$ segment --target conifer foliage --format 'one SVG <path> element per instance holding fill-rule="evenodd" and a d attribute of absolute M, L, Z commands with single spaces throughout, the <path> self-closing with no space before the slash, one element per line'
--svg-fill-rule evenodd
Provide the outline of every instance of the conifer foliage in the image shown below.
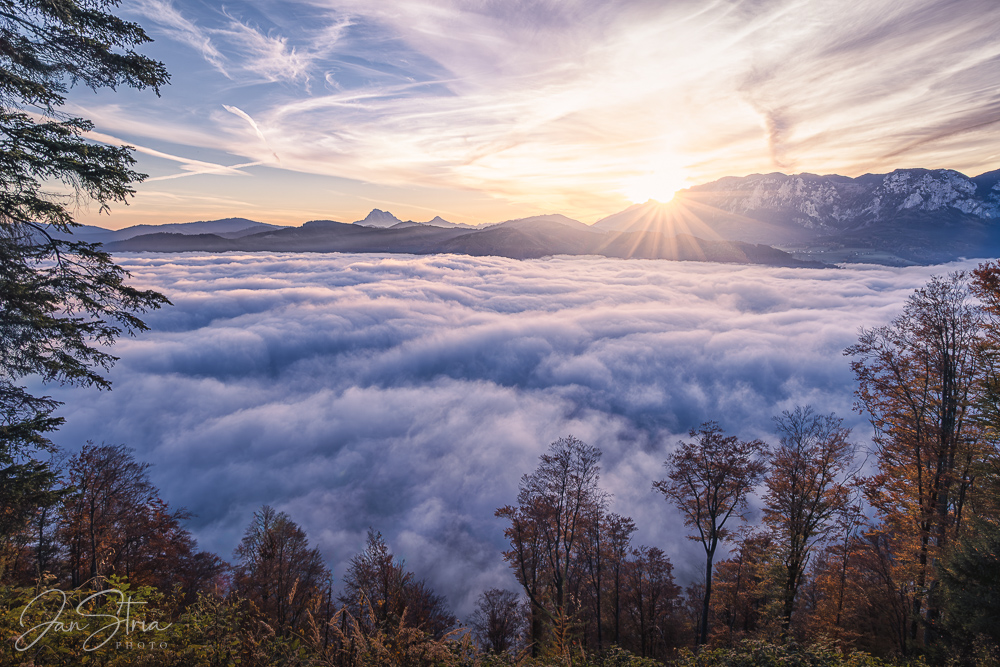
<path fill-rule="evenodd" d="M 105 348 L 121 336 L 146 329 L 140 314 L 168 302 L 161 294 L 128 286 L 127 273 L 96 245 L 57 239 L 74 228 L 73 207 L 93 203 L 102 211 L 134 194 L 130 184 L 143 177 L 132 169 L 134 162 L 127 147 L 101 146 L 85 138 L 93 124 L 61 112 L 67 89 L 75 83 L 93 88 L 127 86 L 157 90 L 169 79 L 163 65 L 132 50 L 149 39 L 138 25 L 120 19 L 110 12 L 118 3 L 105 0 L 0 0 L 0 465 L 7 465 L 0 475 L 31 484 L 4 485 L 4 503 L 29 506 L 54 500 L 44 494 L 54 481 L 50 469 L 32 453 L 49 445 L 45 436 L 62 422 L 51 413 L 58 405 L 47 397 L 30 395 L 18 382 L 30 374 L 46 380 L 107 389 L 110 385 L 104 373 L 116 360 Z M 6 539 L 15 527 L 4 527 Z M 30 469 L 9 468 L 14 465 L 27 465 Z"/>

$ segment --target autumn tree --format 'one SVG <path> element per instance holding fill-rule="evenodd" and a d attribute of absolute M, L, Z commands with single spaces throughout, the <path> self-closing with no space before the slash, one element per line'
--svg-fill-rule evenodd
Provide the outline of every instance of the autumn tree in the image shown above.
<path fill-rule="evenodd" d="M 99 585 L 97 578 L 115 573 L 127 549 L 144 534 L 146 528 L 141 519 L 142 508 L 151 508 L 158 500 L 155 489 L 148 477 L 149 465 L 135 460 L 133 450 L 123 445 L 95 445 L 89 443 L 67 463 L 68 482 L 76 490 L 66 500 L 62 514 L 62 541 L 67 545 L 72 586 L 77 587 L 89 580 Z"/>
<path fill-rule="evenodd" d="M 469 625 L 478 644 L 485 651 L 497 654 L 510 653 L 517 648 L 521 638 L 524 622 L 520 597 L 514 592 L 497 588 L 492 588 L 482 593 L 477 600 L 476 607 L 469 621 Z"/>
<path fill-rule="evenodd" d="M 458 622 L 448 609 L 445 599 L 434 593 L 426 583 L 416 579 L 414 574 L 406 569 L 403 561 L 394 556 L 380 532 L 369 529 L 365 549 L 352 558 L 343 582 L 343 590 L 339 599 L 357 621 L 362 631 L 370 635 L 377 632 L 390 633 L 401 625 L 418 629 L 439 639 Z"/>
<path fill-rule="evenodd" d="M 1000 520 L 1000 262 L 995 261 L 982 264 L 973 272 L 972 291 L 979 300 L 982 312 L 981 337 L 979 347 L 979 358 L 982 366 L 981 385 L 976 404 L 976 421 L 985 442 L 982 456 L 976 461 L 972 472 L 977 481 L 978 492 L 971 496 L 969 508 L 978 517 L 990 520 Z"/>
<path fill-rule="evenodd" d="M 831 538 L 817 555 L 812 565 L 813 586 L 817 593 L 817 598 L 810 621 L 815 635 L 818 631 L 842 644 L 852 640 L 856 634 L 854 628 L 850 628 L 849 619 L 863 606 L 859 599 L 865 596 L 858 583 L 857 556 L 861 548 L 860 534 L 867 527 L 861 505 L 852 501 L 836 516 L 836 525 L 831 531 Z"/>
<path fill-rule="evenodd" d="M 777 598 L 774 571 L 777 551 L 774 536 L 770 531 L 745 527 L 732 536 L 733 546 L 730 557 L 716 563 L 713 585 L 712 615 L 719 627 L 717 632 L 723 635 L 729 644 L 753 635 L 767 634 L 770 617 L 770 609 Z"/>
<path fill-rule="evenodd" d="M 625 572 L 629 554 L 631 550 L 631 538 L 637 528 L 632 518 L 612 513 L 607 519 L 606 523 L 608 563 L 611 587 L 610 591 L 611 603 L 610 607 L 613 616 L 614 644 L 621 644 L 622 604 Z"/>
<path fill-rule="evenodd" d="M 860 536 L 854 556 L 855 566 L 851 573 L 855 580 L 854 585 L 864 593 L 854 598 L 855 607 L 849 610 L 856 624 L 862 648 L 879 653 L 905 655 L 910 652 L 910 632 L 912 624 L 912 601 L 917 593 L 913 569 L 900 556 L 910 544 L 909 535 L 897 535 L 883 525 L 870 528 Z"/>
<path fill-rule="evenodd" d="M 581 626 L 586 632 L 583 639 L 585 645 L 600 652 L 604 650 L 605 635 L 610 631 L 612 644 L 622 645 L 623 600 L 625 585 L 625 575 L 631 552 L 631 536 L 636 530 L 636 525 L 630 517 L 607 511 L 608 495 L 598 491 L 595 501 L 584 525 L 584 534 L 580 546 L 578 557 L 587 591 L 575 593 L 586 605 L 577 610 Z M 605 616 L 610 616 L 606 624 Z"/>
<path fill-rule="evenodd" d="M 680 591 L 673 578 L 673 566 L 664 552 L 657 548 L 644 545 L 632 550 L 631 557 L 624 565 L 625 584 L 623 595 L 622 606 L 628 617 L 630 649 L 642 657 L 665 658 L 668 652 L 675 646 L 674 617 Z"/>
<path fill-rule="evenodd" d="M 31 393 L 20 382 L 29 375 L 45 381 L 109 388 L 105 372 L 116 359 L 106 348 L 122 335 L 146 329 L 138 315 L 168 302 L 160 293 L 132 288 L 125 282 L 129 275 L 96 245 L 61 240 L 75 225 L 72 207 L 94 201 L 103 212 L 113 203 L 126 201 L 134 192 L 130 184 L 143 177 L 133 170 L 130 148 L 98 145 L 84 138 L 92 123 L 60 113 L 68 87 L 77 83 L 95 89 L 123 85 L 156 90 L 168 80 L 163 64 L 135 53 L 133 48 L 149 40 L 140 27 L 108 12 L 118 4 L 111 0 L 6 0 L 0 7 L 0 481 L 0 540 L 6 542 L 21 531 L 37 512 L 50 512 L 60 496 L 52 490 L 55 479 L 47 454 L 51 447 L 46 436 L 63 422 L 53 414 L 59 402 Z"/>
<path fill-rule="evenodd" d="M 603 650 L 603 606 L 605 591 L 608 517 L 606 503 L 599 499 L 589 511 L 584 526 L 584 539 L 582 540 L 579 559 L 585 572 L 584 576 L 587 588 L 586 594 L 580 592 L 580 597 L 588 600 L 590 605 L 589 614 L 593 622 L 593 632 L 597 651 Z"/>
<path fill-rule="evenodd" d="M 725 436 L 721 428 L 713 421 L 689 432 L 692 442 L 681 441 L 664 463 L 667 473 L 667 479 L 654 482 L 652 486 L 680 509 L 686 525 L 696 531 L 689 538 L 702 543 L 706 558 L 704 598 L 697 642 L 705 645 L 708 636 L 714 559 L 719 545 L 730 538 L 731 530 L 727 525 L 731 519 L 744 519 L 748 508 L 747 496 L 760 481 L 766 469 L 762 456 L 766 450 L 765 444 L 759 440 L 743 441 L 734 436 Z"/>
<path fill-rule="evenodd" d="M 781 551 L 784 567 L 782 635 L 788 635 L 796 599 L 814 546 L 825 538 L 836 525 L 836 517 L 847 508 L 851 495 L 845 479 L 853 460 L 855 447 L 849 440 L 850 432 L 834 414 L 818 415 L 809 408 L 796 407 L 793 411 L 785 411 L 775 420 L 780 439 L 770 456 L 770 471 L 765 481 L 764 520 L 774 532 Z"/>
<path fill-rule="evenodd" d="M 902 313 L 886 326 L 861 330 L 858 342 L 846 350 L 859 383 L 858 408 L 868 413 L 875 430 L 874 441 L 879 471 L 869 484 L 869 500 L 885 519 L 889 533 L 898 536 L 914 535 L 915 543 L 907 549 L 906 560 L 912 564 L 915 586 L 911 604 L 910 641 L 918 640 L 920 627 L 925 628 L 924 643 L 933 642 L 940 610 L 935 563 L 961 528 L 964 510 L 974 487 L 974 469 L 983 454 L 984 441 L 976 417 L 976 404 L 983 368 L 979 354 L 981 313 L 971 297 L 966 276 L 961 271 L 944 278 L 936 277 L 909 297 Z"/>
<path fill-rule="evenodd" d="M 977 406 L 979 421 L 993 441 L 1000 441 L 1000 261 L 982 263 L 973 273 L 970 289 L 980 302 L 982 317 L 981 340 L 979 341 L 980 359 L 983 368 L 982 389 Z"/>
<path fill-rule="evenodd" d="M 210 586 L 225 570 L 224 563 L 215 555 L 197 551 L 196 542 L 183 524 L 191 515 L 183 509 L 172 509 L 159 495 L 148 474 L 149 464 L 136 461 L 133 450 L 123 445 L 95 445 L 88 443 L 66 465 L 67 481 L 72 490 L 65 498 L 58 514 L 59 525 L 56 537 L 66 551 L 71 584 L 76 587 L 89 581 L 95 586 L 100 585 L 100 579 L 112 575 L 122 577 L 137 585 L 154 585 L 166 590 L 179 586 L 189 600 L 199 591 Z"/>
<path fill-rule="evenodd" d="M 435 639 L 443 639 L 454 627 L 458 623 L 458 619 L 452 613 L 444 596 L 435 593 L 426 580 L 420 579 L 415 581 L 404 589 L 404 595 L 405 613 L 403 617 L 403 623 L 409 627 L 418 629 Z"/>
<path fill-rule="evenodd" d="M 306 612 L 312 603 L 327 592 L 331 583 L 331 575 L 319 550 L 309 546 L 305 532 L 286 514 L 265 505 L 256 512 L 241 541 L 235 550 L 234 589 L 255 604 L 279 634 L 288 634 L 303 623 Z"/>
<path fill-rule="evenodd" d="M 520 485 L 517 505 L 510 505 L 497 510 L 496 516 L 511 522 L 504 532 L 512 548 L 503 554 L 525 591 L 530 604 L 531 620 L 530 638 L 533 654 L 537 655 L 542 641 L 544 624 L 554 631 L 556 651 L 566 655 L 569 645 L 570 617 L 577 610 L 569 593 L 578 583 L 581 546 L 586 537 L 587 520 L 593 507 L 604 498 L 598 486 L 600 451 L 572 436 L 552 442 L 547 453 L 540 456 L 540 463 L 534 472 L 523 476 Z"/>

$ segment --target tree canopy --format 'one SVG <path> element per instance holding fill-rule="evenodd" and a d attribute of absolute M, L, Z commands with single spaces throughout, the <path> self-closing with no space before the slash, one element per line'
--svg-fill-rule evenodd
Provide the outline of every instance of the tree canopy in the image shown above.
<path fill-rule="evenodd" d="M 766 472 L 766 465 L 762 457 L 767 446 L 760 440 L 741 441 L 735 436 L 726 436 L 717 423 L 709 422 L 689 432 L 694 442 L 680 442 L 677 448 L 664 463 L 668 479 L 653 482 L 653 487 L 679 508 L 686 524 L 695 532 L 689 537 L 702 543 L 706 556 L 705 588 L 699 640 L 700 645 L 707 642 L 712 588 L 713 561 L 720 542 L 730 539 L 732 530 L 725 525 L 732 518 L 743 518 L 747 507 L 747 497 Z"/>
<path fill-rule="evenodd" d="M 125 283 L 129 276 L 98 245 L 64 240 L 77 224 L 73 214 L 78 207 L 94 202 L 101 212 L 135 194 L 131 184 L 144 177 L 134 170 L 130 147 L 98 145 L 85 137 L 93 123 L 62 112 L 70 86 L 81 84 L 93 89 L 126 86 L 159 90 L 169 79 L 163 64 L 134 52 L 134 48 L 150 40 L 140 27 L 109 12 L 119 3 L 107 0 L 0 0 L 0 451 L 0 461 L 9 465 L 1 474 L 13 477 L 32 451 L 49 446 L 45 435 L 62 424 L 52 413 L 58 404 L 47 397 L 31 395 L 19 382 L 28 375 L 44 381 L 111 388 L 106 373 L 117 359 L 106 349 L 121 336 L 146 329 L 141 314 L 168 302 L 156 291 L 136 289 Z M 35 481 L 16 498 L 4 498 L 14 504 L 37 495 L 53 480 L 36 461 Z"/>

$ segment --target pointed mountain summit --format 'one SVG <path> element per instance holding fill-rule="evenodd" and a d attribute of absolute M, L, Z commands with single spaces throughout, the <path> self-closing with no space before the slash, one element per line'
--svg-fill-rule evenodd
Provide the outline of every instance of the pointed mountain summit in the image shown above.
<path fill-rule="evenodd" d="M 469 223 L 457 223 L 446 220 L 439 216 L 435 216 L 431 221 L 417 223 L 422 225 L 435 227 L 448 228 L 454 228 L 470 230 L 479 229 L 489 225 L 485 223 L 481 223 L 477 225 Z"/>
<path fill-rule="evenodd" d="M 387 211 L 383 211 L 379 209 L 374 209 L 362 220 L 356 221 L 352 224 L 370 227 L 381 228 L 388 228 L 403 222 Z"/>
<path fill-rule="evenodd" d="M 477 228 L 477 226 L 469 224 L 451 222 L 446 220 L 439 216 L 435 216 L 431 221 L 417 223 L 422 225 L 435 227 L 468 229 L 469 230 Z"/>

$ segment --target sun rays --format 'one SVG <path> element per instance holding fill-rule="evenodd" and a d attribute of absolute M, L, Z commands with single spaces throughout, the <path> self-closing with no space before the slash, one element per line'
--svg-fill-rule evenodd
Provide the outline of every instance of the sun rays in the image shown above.
<path fill-rule="evenodd" d="M 915 0 L 904 12 L 894 0 L 829 4 L 779 0 L 748 9 L 746 3 L 560 1 L 483 6 L 452 0 L 369 3 L 358 0 L 302 0 L 228 3 L 223 10 L 189 0 L 137 0 L 127 6 L 130 16 L 146 26 L 173 78 L 162 99 L 103 98 L 72 90 L 79 114 L 96 120 L 96 131 L 148 149 L 138 167 L 179 195 L 253 197 L 256 210 L 295 208 L 363 217 L 372 198 L 413 203 L 393 212 L 416 219 L 427 208 L 455 211 L 454 221 L 477 223 L 559 212 L 587 222 L 647 199 L 668 203 L 679 189 L 727 176 L 783 170 L 856 175 L 902 167 L 946 167 L 973 174 L 996 168 L 998 148 L 994 126 L 1000 70 L 992 66 L 1000 50 L 989 31 L 1000 19 L 1000 7 L 965 1 Z M 199 168 L 192 178 L 192 164 L 239 164 L 238 170 Z M 236 177 L 250 173 L 260 184 L 250 190 Z M 333 179 L 329 188 L 316 188 L 318 178 Z"/>

